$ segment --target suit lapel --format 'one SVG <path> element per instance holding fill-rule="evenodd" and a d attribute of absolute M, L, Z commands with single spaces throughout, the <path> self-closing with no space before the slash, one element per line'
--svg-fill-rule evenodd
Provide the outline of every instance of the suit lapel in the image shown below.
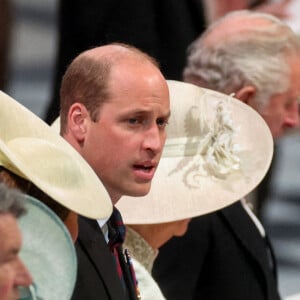
<path fill-rule="evenodd" d="M 114 259 L 108 247 L 103 234 L 98 224 L 95 220 L 91 220 L 80 216 L 79 221 L 79 232 L 78 241 L 89 257 L 94 266 L 106 287 L 109 292 L 112 299 L 124 299 L 125 295 L 122 285 L 117 273 L 118 272 L 111 271 L 117 268 L 116 267 Z"/>
<path fill-rule="evenodd" d="M 243 246 L 246 251 L 250 253 L 250 254 L 259 265 L 266 278 L 269 276 L 264 272 L 270 268 L 269 259 L 267 255 L 266 249 L 267 245 L 265 239 L 261 235 L 256 226 L 245 210 L 240 202 L 239 202 L 220 211 L 224 218 L 231 228 L 234 234 Z"/>

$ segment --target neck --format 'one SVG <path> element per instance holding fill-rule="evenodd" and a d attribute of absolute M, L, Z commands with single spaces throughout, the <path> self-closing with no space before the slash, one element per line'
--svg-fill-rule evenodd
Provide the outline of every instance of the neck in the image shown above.
<path fill-rule="evenodd" d="M 120 199 L 121 197 L 122 196 L 117 193 L 112 191 L 107 187 L 105 185 L 106 190 L 107 190 L 113 205 L 115 205 Z"/>
<path fill-rule="evenodd" d="M 158 250 L 166 241 L 163 231 L 159 230 L 160 229 L 156 226 L 159 224 L 145 224 L 141 225 L 130 225 L 130 227 L 143 237 L 146 242 L 150 245 L 153 250 Z"/>

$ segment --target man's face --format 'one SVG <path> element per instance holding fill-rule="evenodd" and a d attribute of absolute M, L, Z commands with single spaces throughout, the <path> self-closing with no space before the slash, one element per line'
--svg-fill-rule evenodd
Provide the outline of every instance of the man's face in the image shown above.
<path fill-rule="evenodd" d="M 8 213 L 4 214 L 0 214 L 0 300 L 9 300 L 18 299 L 19 296 L 18 289 L 19 286 L 28 286 L 32 283 L 32 279 L 28 271 L 21 260 L 19 256 L 19 252 L 21 247 L 22 240 L 20 231 L 15 217 Z"/>
<path fill-rule="evenodd" d="M 166 137 L 165 128 L 169 115 L 169 96 L 167 84 L 156 68 L 151 63 L 132 63 L 123 63 L 113 69 L 110 78 L 109 88 L 111 92 L 109 101 L 101 106 L 99 119 L 96 123 L 90 120 L 84 143 L 82 154 L 100 178 L 107 189 L 114 203 L 123 195 L 142 196 L 148 193 L 152 179 L 158 164 Z"/>
<path fill-rule="evenodd" d="M 300 59 L 294 58 L 290 60 L 290 66 L 291 70 L 290 79 L 291 84 L 289 89 L 285 93 L 274 95 L 270 98 L 270 100 L 268 104 L 260 113 L 268 125 L 271 131 L 274 138 L 278 138 L 282 136 L 287 128 L 294 128 L 299 126 L 299 112 L 298 105 L 299 107 L 300 85 Z"/>

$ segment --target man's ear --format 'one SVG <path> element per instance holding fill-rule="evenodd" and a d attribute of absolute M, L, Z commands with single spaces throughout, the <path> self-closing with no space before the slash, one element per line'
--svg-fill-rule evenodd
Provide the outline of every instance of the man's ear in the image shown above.
<path fill-rule="evenodd" d="M 84 142 L 87 131 L 87 127 L 89 122 L 90 122 L 90 117 L 89 113 L 84 105 L 80 103 L 75 103 L 70 107 L 68 115 L 68 129 L 72 134 L 72 136 L 76 139 L 79 144 L 81 144 Z"/>
<path fill-rule="evenodd" d="M 255 108 L 256 105 L 255 98 L 257 91 L 255 87 L 251 85 L 247 85 L 242 88 L 235 93 L 235 98 L 239 99 L 240 100 L 246 104 L 254 108 Z"/>

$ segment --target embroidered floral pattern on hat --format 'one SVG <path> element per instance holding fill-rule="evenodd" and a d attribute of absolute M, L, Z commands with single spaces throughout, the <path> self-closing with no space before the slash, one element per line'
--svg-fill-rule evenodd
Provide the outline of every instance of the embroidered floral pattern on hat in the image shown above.
<path fill-rule="evenodd" d="M 184 151 L 186 155 L 168 175 L 170 176 L 177 172 L 183 171 L 183 181 L 186 186 L 190 188 L 197 188 L 201 183 L 198 176 L 212 176 L 218 179 L 224 179 L 227 175 L 240 170 L 240 159 L 238 155 L 241 147 L 238 143 L 234 142 L 234 137 L 239 129 L 237 125 L 235 129 L 232 120 L 229 101 L 218 101 L 215 108 L 215 117 L 208 120 L 205 113 L 206 107 L 207 95 L 204 95 L 205 100 L 201 102 L 201 107 L 194 106 L 190 108 L 186 118 L 186 123 L 189 123 L 189 126 L 185 126 L 185 133 L 189 138 L 186 143 Z M 190 135 L 192 133 L 195 129 L 198 135 Z"/>

